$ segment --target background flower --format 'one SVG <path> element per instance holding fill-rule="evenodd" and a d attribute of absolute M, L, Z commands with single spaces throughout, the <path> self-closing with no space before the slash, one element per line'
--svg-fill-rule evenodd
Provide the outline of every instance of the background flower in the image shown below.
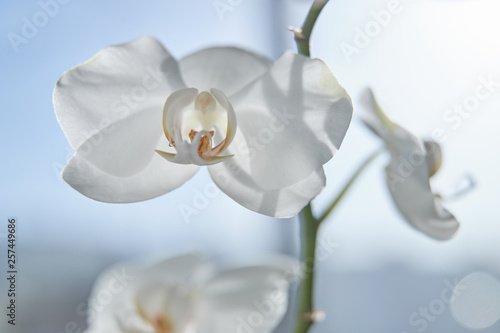
<path fill-rule="evenodd" d="M 381 109 L 371 90 L 367 89 L 364 93 L 363 101 L 370 113 L 364 120 L 368 127 L 384 141 L 391 155 L 390 162 L 386 169 L 387 184 L 393 200 L 400 212 L 411 225 L 418 230 L 436 239 L 443 240 L 452 238 L 460 226 L 454 216 L 442 206 L 441 200 L 432 192 L 429 182 L 432 175 L 436 173 L 441 164 L 441 149 L 436 142 L 429 141 L 425 144 L 407 130 L 390 120 Z"/>
<path fill-rule="evenodd" d="M 162 260 L 153 264 L 117 264 L 103 272 L 94 286 L 88 308 L 89 333 L 119 333 L 152 332 L 156 333 L 235 332 L 249 329 L 258 333 L 272 332 L 282 319 L 288 308 L 289 281 L 298 267 L 298 262 L 291 258 L 282 256 L 264 265 L 248 266 L 219 271 L 203 257 L 192 254 L 188 254 Z"/>

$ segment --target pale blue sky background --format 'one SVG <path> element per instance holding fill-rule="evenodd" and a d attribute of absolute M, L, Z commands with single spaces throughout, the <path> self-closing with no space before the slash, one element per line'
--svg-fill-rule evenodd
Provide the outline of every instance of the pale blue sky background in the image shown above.
<path fill-rule="evenodd" d="M 24 16 L 30 21 L 42 9 L 37 1 L 5 1 L 0 1 L 0 73 L 1 116 L 0 219 L 15 215 L 19 220 L 20 262 L 37 274 L 52 277 L 37 258 L 63 252 L 88 265 L 114 258 L 197 249 L 216 256 L 251 254 L 271 250 L 293 253 L 297 247 L 295 220 L 275 220 L 247 211 L 222 194 L 217 195 L 189 224 L 183 221 L 178 208 L 180 204 L 192 204 L 193 195 L 211 182 L 205 170 L 175 192 L 146 202 L 126 205 L 111 205 L 93 201 L 77 193 L 60 179 L 60 170 L 72 153 L 53 112 L 52 89 L 62 72 L 88 59 L 107 45 L 126 42 L 146 34 L 156 36 L 174 56 L 181 57 L 206 46 L 231 44 L 251 49 L 275 59 L 286 49 L 295 47 L 286 26 L 301 24 L 311 1 L 293 0 L 271 1 L 243 0 L 220 19 L 211 0 L 159 1 L 68 1 L 16 54 L 8 40 L 9 32 L 20 34 Z M 445 204 L 461 221 L 461 230 L 455 239 L 446 243 L 435 242 L 414 231 L 396 214 L 383 180 L 384 157 L 380 158 L 363 176 L 322 230 L 322 237 L 332 239 L 340 245 L 334 254 L 322 263 L 323 270 L 335 272 L 381 270 L 387 265 L 411 266 L 416 272 L 461 277 L 475 270 L 485 270 L 500 277 L 498 258 L 500 254 L 500 214 L 498 210 L 500 156 L 498 152 L 500 115 L 500 87 L 454 130 L 443 118 L 447 110 L 473 94 L 482 77 L 500 81 L 500 23 L 496 16 L 500 8 L 496 0 L 456 1 L 401 1 L 401 11 L 348 60 L 342 53 L 341 45 L 354 45 L 357 32 L 375 20 L 372 12 L 387 9 L 389 0 L 336 0 L 329 4 L 320 18 L 313 37 L 313 55 L 326 61 L 354 100 L 355 116 L 341 151 L 326 167 L 328 186 L 318 199 L 316 207 L 324 207 L 363 158 L 381 144 L 359 123 L 359 93 L 367 84 L 373 88 L 388 115 L 418 135 L 430 136 L 436 128 L 443 128 L 449 136 L 444 143 L 444 164 L 433 185 L 438 193 L 453 193 L 457 182 L 469 173 L 477 180 L 477 188 L 468 195 Z M 411 313 L 426 298 L 402 313 Z M 78 277 L 90 284 L 92 278 Z"/>

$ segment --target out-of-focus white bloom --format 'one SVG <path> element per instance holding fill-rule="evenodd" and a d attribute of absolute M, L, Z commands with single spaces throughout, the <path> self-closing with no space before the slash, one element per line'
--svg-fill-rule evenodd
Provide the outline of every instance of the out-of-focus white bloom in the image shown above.
<path fill-rule="evenodd" d="M 426 141 L 422 142 L 410 132 L 390 120 L 384 113 L 378 104 L 371 90 L 367 89 L 362 100 L 370 113 L 364 118 L 365 124 L 384 141 L 391 155 L 390 162 L 386 169 L 387 181 L 391 195 L 398 209 L 405 218 L 413 227 L 435 239 L 444 240 L 452 238 L 459 228 L 459 224 L 454 216 L 442 206 L 441 200 L 432 192 L 429 182 L 431 176 L 435 174 L 441 165 L 442 155 L 440 145 L 433 141 Z"/>
<path fill-rule="evenodd" d="M 289 281 L 297 267 L 297 261 L 287 257 L 279 257 L 278 261 L 266 265 L 242 267 L 229 270 L 218 271 L 204 258 L 197 255 L 182 255 L 149 265 L 134 264 L 128 263 L 115 265 L 104 272 L 98 279 L 93 289 L 88 306 L 88 333 L 207 333 L 242 332 L 250 330 L 255 333 L 270 333 L 279 324 L 287 310 L 288 303 Z"/>
<path fill-rule="evenodd" d="M 213 180 L 221 190 L 243 206 L 268 216 L 287 217 L 295 215 L 325 187 L 324 165 L 339 148 L 350 123 L 352 112 L 352 101 L 328 68 L 322 61 L 287 52 L 274 64 L 259 55 L 233 47 L 220 47 L 205 49 L 176 61 L 156 39 L 146 36 L 129 43 L 105 48 L 92 59 L 64 73 L 57 82 L 54 93 L 54 104 L 57 117 L 71 145 L 77 151 L 63 172 L 63 177 L 73 188 L 93 199 L 106 202 L 136 202 L 162 195 L 176 188 L 192 177 L 200 166 L 207 166 Z"/>

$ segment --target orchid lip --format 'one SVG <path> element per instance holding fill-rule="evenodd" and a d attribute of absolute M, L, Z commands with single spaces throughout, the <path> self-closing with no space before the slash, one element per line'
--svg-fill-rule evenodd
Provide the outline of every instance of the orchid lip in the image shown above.
<path fill-rule="evenodd" d="M 237 126 L 234 109 L 228 99 L 222 91 L 213 88 L 208 92 L 203 90 L 200 94 L 196 88 L 185 88 L 173 92 L 166 100 L 163 111 L 163 130 L 170 147 L 175 149 L 176 153 L 154 150 L 161 156 L 171 162 L 183 164 L 209 165 L 218 163 L 232 157 L 232 155 L 222 155 L 234 138 Z"/>

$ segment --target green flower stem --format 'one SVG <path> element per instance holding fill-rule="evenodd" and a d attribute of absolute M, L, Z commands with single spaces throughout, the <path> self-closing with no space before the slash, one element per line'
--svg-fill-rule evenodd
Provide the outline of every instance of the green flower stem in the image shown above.
<path fill-rule="evenodd" d="M 298 313 L 294 333 L 307 333 L 314 322 L 313 317 L 314 310 L 313 305 L 315 259 L 316 240 L 319 224 L 318 220 L 313 216 L 310 202 L 300 213 L 300 223 L 302 239 L 301 238 L 303 257 L 303 261 L 306 265 L 302 282 L 298 304 Z M 298 53 L 310 57 L 310 38 L 313 28 L 320 13 L 329 0 L 314 0 L 312 5 L 301 30 L 293 29 L 298 50 Z"/>
<path fill-rule="evenodd" d="M 315 218 L 312 212 L 311 204 L 308 204 L 301 212 L 299 216 L 301 232 L 302 255 L 302 259 L 305 269 L 298 301 L 298 315 L 296 319 L 296 324 L 294 333 L 306 333 L 314 323 L 315 315 L 315 311 L 313 305 L 315 264 L 316 259 L 315 255 L 317 235 L 320 225 L 329 215 L 334 209 L 357 179 L 362 172 L 385 150 L 379 149 L 370 155 L 358 168 L 349 180 L 336 198 L 326 211 L 322 214 L 320 218 Z"/>
<path fill-rule="evenodd" d="M 312 213 L 311 204 L 308 204 L 301 212 L 299 216 L 302 240 L 301 238 L 303 257 L 303 262 L 305 266 L 304 273 L 298 303 L 299 307 L 298 312 L 298 316 L 296 319 L 295 333 L 306 333 L 314 323 L 312 315 L 314 313 L 313 304 L 314 279 L 316 242 L 319 223 Z"/>
<path fill-rule="evenodd" d="M 341 200 L 350 188 L 351 186 L 357 179 L 360 175 L 371 163 L 373 161 L 386 149 L 383 148 L 378 150 L 373 153 L 360 165 L 356 171 L 351 177 L 344 187 L 340 192 L 337 197 L 324 213 L 321 216 L 318 220 L 319 224 L 325 220 L 330 214 Z"/>
<path fill-rule="evenodd" d="M 323 8 L 327 4 L 329 0 L 314 0 L 314 1 L 309 12 L 301 29 L 300 30 L 292 29 L 295 34 L 295 39 L 298 49 L 298 53 L 306 56 L 310 57 L 310 38 L 312 31 L 317 19 Z"/>
<path fill-rule="evenodd" d="M 302 258 L 304 266 L 304 274 L 299 295 L 297 300 L 298 310 L 294 333 L 307 333 L 314 323 L 317 315 L 313 306 L 314 282 L 314 276 L 316 256 L 316 243 L 318 230 L 320 225 L 329 215 L 344 196 L 348 190 L 358 177 L 366 168 L 378 155 L 382 151 L 377 151 L 369 157 L 357 170 L 331 205 L 319 219 L 315 218 L 312 212 L 312 208 L 310 203 L 302 210 L 299 216 L 302 248 Z M 298 53 L 310 57 L 310 38 L 313 28 L 320 13 L 329 0 L 314 0 L 306 19 L 301 29 L 292 29 L 295 35 L 295 40 L 297 44 Z"/>

